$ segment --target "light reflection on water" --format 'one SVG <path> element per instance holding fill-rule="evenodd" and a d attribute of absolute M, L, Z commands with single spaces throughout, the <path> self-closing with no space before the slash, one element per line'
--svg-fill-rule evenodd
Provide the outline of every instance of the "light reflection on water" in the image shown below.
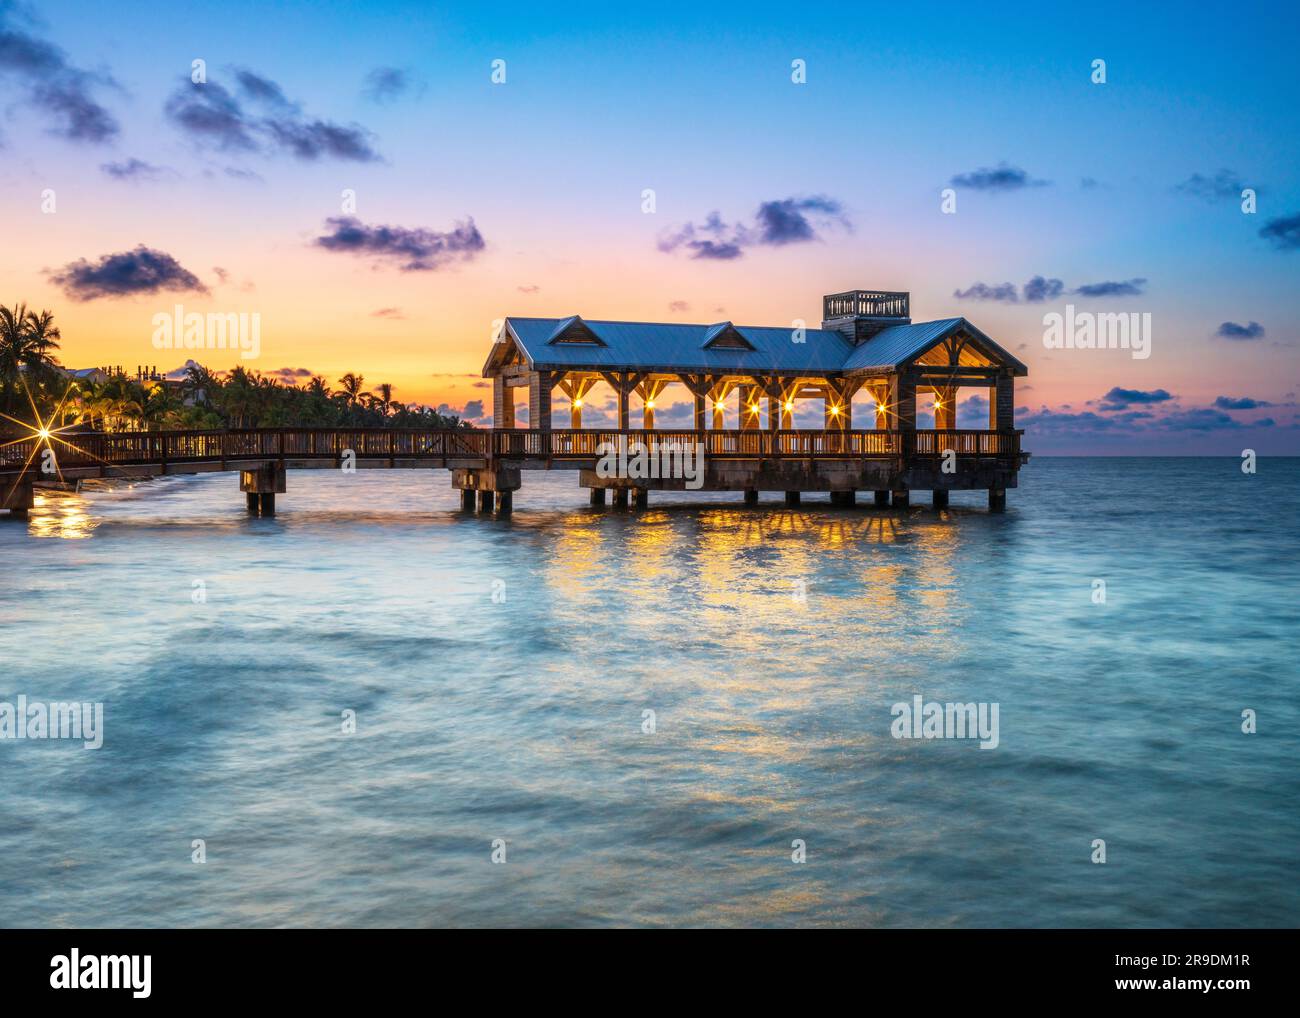
<path fill-rule="evenodd" d="M 1297 916 L 1296 666 L 1293 662 L 1298 461 L 1270 460 L 1250 479 L 1231 460 L 1147 461 L 1038 460 L 1003 516 L 985 513 L 980 495 L 956 495 L 950 511 L 837 510 L 812 497 L 800 508 L 741 506 L 738 495 L 653 495 L 649 511 L 588 510 L 573 474 L 527 474 L 510 521 L 460 515 L 445 472 L 292 473 L 275 520 L 248 519 L 233 475 L 181 478 L 39 498 L 31 520 L 0 525 L 1 698 L 104 700 L 105 749 L 0 741 L 0 923 L 7 925 L 292 924 L 478 924 L 1293 925 Z M 912 697 L 1000 702 L 1002 747 L 890 739 L 890 704 Z M 1260 735 L 1240 735 L 1239 711 L 1259 710 Z M 1108 866 L 1088 864 L 1094 837 L 1108 840 Z M 490 865 L 490 842 L 506 837 L 510 862 Z M 1092 578 L 1107 579 L 1108 605 L 1090 604 Z M 190 863 L 191 839 L 207 839 L 209 863 Z M 342 709 L 357 711 L 357 735 L 338 734 Z M 793 838 L 808 842 L 808 863 L 790 863 Z M 657 733 L 641 734 L 645 709 L 656 711 Z M 506 603 L 492 603 L 492 580 L 505 582 Z"/>

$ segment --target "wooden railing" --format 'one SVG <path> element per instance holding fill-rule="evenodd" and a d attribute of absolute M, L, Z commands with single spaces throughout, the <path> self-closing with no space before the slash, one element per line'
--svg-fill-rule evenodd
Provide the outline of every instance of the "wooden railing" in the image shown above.
<path fill-rule="evenodd" d="M 500 429 L 448 430 L 269 428 L 201 431 L 166 431 L 121 433 L 67 432 L 50 441 L 59 467 L 184 463 L 260 459 L 339 459 L 349 450 L 359 458 L 446 459 L 591 459 L 622 443 L 678 445 L 691 453 L 702 444 L 706 456 L 738 458 L 905 458 L 940 456 L 950 449 L 958 455 L 1019 459 L 1021 431 L 941 430 L 890 431 L 878 430 L 821 431 L 809 430 L 551 430 Z M 0 471 L 16 471 L 30 460 L 37 471 L 44 441 L 34 436 L 0 447 Z"/>
<path fill-rule="evenodd" d="M 909 316 L 910 293 L 889 291 L 865 291 L 859 290 L 824 296 L 823 301 L 823 320 L 843 317 L 866 316 L 897 317 L 905 318 Z"/>

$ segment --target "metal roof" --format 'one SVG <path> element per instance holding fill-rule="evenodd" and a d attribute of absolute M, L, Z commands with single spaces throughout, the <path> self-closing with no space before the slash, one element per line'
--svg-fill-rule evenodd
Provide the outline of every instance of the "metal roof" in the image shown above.
<path fill-rule="evenodd" d="M 805 329 L 801 335 L 789 327 L 732 326 L 754 349 L 706 345 L 731 323 L 686 324 L 587 320 L 572 316 L 563 319 L 507 317 L 506 326 L 535 370 L 634 370 L 658 372 L 832 374 L 892 369 L 915 358 L 957 330 L 965 329 L 991 352 L 1024 374 L 1025 366 L 962 317 L 888 327 L 856 347 L 845 336 L 835 330 Z M 576 321 L 581 321 L 604 345 L 553 341 Z"/>
<path fill-rule="evenodd" d="M 571 320 L 509 317 L 506 324 L 535 369 L 623 369 L 744 373 L 755 372 L 815 373 L 838 372 L 853 347 L 839 332 L 806 328 L 800 338 L 791 327 L 734 326 L 737 332 L 753 346 L 754 350 L 704 345 L 722 330 L 716 325 L 581 320 L 604 345 L 549 342 L 562 331 L 557 324 Z"/>
<path fill-rule="evenodd" d="M 961 317 L 929 322 L 887 327 L 854 349 L 842 366 L 843 371 L 851 371 L 879 367 L 890 368 L 922 353 L 931 346 L 945 338 L 965 321 Z"/>

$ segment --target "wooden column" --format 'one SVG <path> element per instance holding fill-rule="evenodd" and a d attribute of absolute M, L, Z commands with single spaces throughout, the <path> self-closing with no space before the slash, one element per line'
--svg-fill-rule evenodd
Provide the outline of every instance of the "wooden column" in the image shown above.
<path fill-rule="evenodd" d="M 691 392 L 694 401 L 693 412 L 693 428 L 697 431 L 704 431 L 707 425 L 708 405 L 708 396 L 713 386 L 714 379 L 710 376 L 703 374 L 686 373 L 678 376 L 679 381 Z"/>
<path fill-rule="evenodd" d="M 547 431 L 552 429 L 551 408 L 551 391 L 554 385 L 554 373 L 549 371 L 530 372 L 529 379 L 529 429 Z"/>
<path fill-rule="evenodd" d="M 990 415 L 989 426 L 990 430 L 1009 430 L 1014 428 L 1014 376 L 1009 373 L 999 376 L 990 390 L 989 398 L 990 406 Z"/>
<path fill-rule="evenodd" d="M 507 384 L 505 378 L 499 375 L 493 377 L 493 424 L 495 428 L 513 428 L 515 424 L 513 387 Z"/>
<path fill-rule="evenodd" d="M 583 399 L 594 383 L 594 378 L 565 376 L 556 383 L 569 400 L 570 404 L 571 418 L 570 425 L 572 429 L 577 430 L 582 428 L 582 415 Z"/>
<path fill-rule="evenodd" d="M 889 393 L 889 384 L 874 384 L 869 387 L 875 402 L 874 418 L 876 430 L 889 430 L 889 413 L 888 409 Z"/>
<path fill-rule="evenodd" d="M 825 430 L 850 430 L 852 426 L 852 398 L 861 386 L 862 382 L 843 379 L 827 379 L 824 419 L 825 417 Z"/>
<path fill-rule="evenodd" d="M 636 391 L 643 401 L 643 429 L 648 430 L 653 430 L 655 426 L 654 420 L 655 400 L 667 384 L 667 380 L 648 380 L 643 382 L 637 387 Z"/>
<path fill-rule="evenodd" d="M 30 480 L 21 480 L 13 482 L 0 480 L 0 509 L 7 509 L 14 518 L 27 518 L 34 505 L 34 486 Z"/>
<path fill-rule="evenodd" d="M 888 411 L 890 427 L 897 430 L 916 430 L 916 384 L 914 378 L 908 374 L 890 376 L 889 383 Z"/>
<path fill-rule="evenodd" d="M 630 418 L 628 402 L 628 397 L 646 377 L 643 373 L 624 373 L 602 372 L 602 377 L 616 393 L 618 412 L 618 429 L 625 431 L 630 430 Z"/>
<path fill-rule="evenodd" d="M 794 394 L 798 387 L 796 382 L 785 382 L 774 380 L 764 380 L 762 387 L 768 398 L 768 426 L 770 430 L 788 429 L 792 428 L 792 409 L 786 409 L 788 403 L 792 403 Z"/>
<path fill-rule="evenodd" d="M 939 430 L 953 430 L 956 426 L 956 400 L 957 388 L 953 386 L 936 386 L 935 391 L 935 427 Z"/>
<path fill-rule="evenodd" d="M 709 391 L 709 398 L 712 402 L 713 422 L 712 426 L 714 430 L 725 430 L 725 401 L 731 391 L 735 386 L 735 382 L 724 380 L 716 381 Z M 742 394 L 741 416 L 744 411 Z"/>
<path fill-rule="evenodd" d="M 746 384 L 739 386 L 740 416 L 740 429 L 745 430 L 759 430 L 761 425 L 759 407 L 759 393 L 756 386 Z"/>

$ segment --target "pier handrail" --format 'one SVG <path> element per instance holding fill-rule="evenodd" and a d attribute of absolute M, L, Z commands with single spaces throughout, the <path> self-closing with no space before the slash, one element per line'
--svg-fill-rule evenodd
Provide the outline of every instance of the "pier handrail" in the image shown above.
<path fill-rule="evenodd" d="M 709 458 L 911 458 L 941 456 L 949 450 L 962 457 L 1019 458 L 1021 430 L 920 429 L 916 430 L 772 430 L 512 429 L 280 428 L 119 432 L 60 432 L 50 443 L 60 466 L 163 464 L 174 466 L 209 461 L 339 459 L 349 450 L 359 458 L 412 459 L 590 459 L 621 442 L 681 446 L 692 453 L 700 444 Z M 17 471 L 37 457 L 44 441 L 33 434 L 0 448 L 0 471 Z"/>

